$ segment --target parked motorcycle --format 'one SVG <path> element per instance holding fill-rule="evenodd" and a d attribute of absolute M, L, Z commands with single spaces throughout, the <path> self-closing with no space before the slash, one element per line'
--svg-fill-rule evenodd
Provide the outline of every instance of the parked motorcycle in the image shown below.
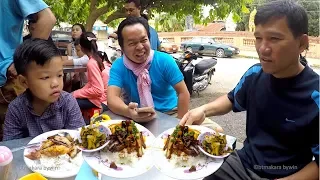
<path fill-rule="evenodd" d="M 212 77 L 214 74 L 215 70 L 215 66 L 217 63 L 217 59 L 212 57 L 204 58 L 203 57 L 199 55 L 204 49 L 203 45 L 199 49 L 199 54 L 193 53 L 188 51 L 184 52 L 180 58 L 176 58 L 174 57 L 180 69 L 184 76 L 184 80 L 191 96 L 195 91 L 199 96 L 199 92 L 204 90 L 210 85 Z"/>
<path fill-rule="evenodd" d="M 109 59 L 111 62 L 112 63 L 118 58 L 122 56 L 122 52 L 121 49 L 117 48 L 118 47 L 109 46 L 110 49 L 106 52 L 109 58 Z"/>

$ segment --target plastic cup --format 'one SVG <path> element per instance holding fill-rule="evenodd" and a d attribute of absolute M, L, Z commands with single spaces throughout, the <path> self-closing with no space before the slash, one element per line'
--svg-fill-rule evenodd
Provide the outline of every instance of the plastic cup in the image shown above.
<path fill-rule="evenodd" d="M 12 179 L 11 175 L 13 174 L 12 171 L 12 163 L 13 157 L 12 153 L 10 149 L 4 146 L 0 146 L 0 171 L 1 177 L 0 175 L 0 180 L 10 180 Z"/>

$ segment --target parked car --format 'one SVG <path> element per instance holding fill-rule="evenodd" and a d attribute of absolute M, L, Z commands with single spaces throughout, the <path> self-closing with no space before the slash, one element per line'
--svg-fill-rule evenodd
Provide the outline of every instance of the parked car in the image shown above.
<path fill-rule="evenodd" d="M 161 44 L 160 46 L 160 50 L 165 52 L 172 53 L 176 53 L 178 51 L 178 47 L 177 45 L 172 43 L 167 40 L 169 39 L 160 39 Z"/>
<path fill-rule="evenodd" d="M 200 55 L 204 54 L 205 55 L 210 55 L 220 57 L 230 57 L 239 54 L 240 52 L 239 48 L 229 45 L 215 42 L 214 38 L 208 37 L 195 37 L 188 41 L 181 43 L 181 50 L 184 51 L 189 51 L 195 53 L 199 53 Z M 203 51 L 199 51 L 199 50 L 201 46 L 205 47 Z"/>
<path fill-rule="evenodd" d="M 70 42 L 72 42 L 72 37 L 70 32 L 62 31 L 52 31 L 51 36 L 54 43 L 58 48 L 59 49 L 61 54 L 63 55 L 67 55 L 67 47 Z"/>

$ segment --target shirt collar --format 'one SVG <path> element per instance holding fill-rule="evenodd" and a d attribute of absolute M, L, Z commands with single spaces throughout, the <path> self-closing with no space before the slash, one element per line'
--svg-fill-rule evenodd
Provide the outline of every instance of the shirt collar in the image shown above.
<path fill-rule="evenodd" d="M 25 93 L 23 95 L 24 101 L 30 111 L 34 114 L 32 102 L 33 96 L 30 90 L 28 89 L 26 89 Z M 52 113 L 56 112 L 60 107 L 61 109 L 62 104 L 62 100 L 61 96 L 63 95 L 60 95 L 59 99 L 53 103 L 51 103 L 45 111 L 44 113 L 49 112 L 47 111 L 52 111 Z"/>

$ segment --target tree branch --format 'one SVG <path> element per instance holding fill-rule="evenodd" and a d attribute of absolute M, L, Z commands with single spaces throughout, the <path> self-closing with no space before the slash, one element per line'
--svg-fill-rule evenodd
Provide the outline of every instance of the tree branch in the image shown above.
<path fill-rule="evenodd" d="M 125 18 L 126 16 L 126 14 L 121 10 L 117 10 L 119 11 L 116 11 L 107 17 L 107 19 L 103 22 L 106 24 L 110 23 L 112 21 L 119 18 Z"/>
<path fill-rule="evenodd" d="M 97 0 L 91 0 L 90 9 L 90 11 L 92 11 L 96 10 Z"/>
<path fill-rule="evenodd" d="M 100 16 L 108 12 L 109 12 L 110 8 L 108 5 L 106 5 L 102 7 L 98 9 L 97 9 L 96 13 Z"/>

